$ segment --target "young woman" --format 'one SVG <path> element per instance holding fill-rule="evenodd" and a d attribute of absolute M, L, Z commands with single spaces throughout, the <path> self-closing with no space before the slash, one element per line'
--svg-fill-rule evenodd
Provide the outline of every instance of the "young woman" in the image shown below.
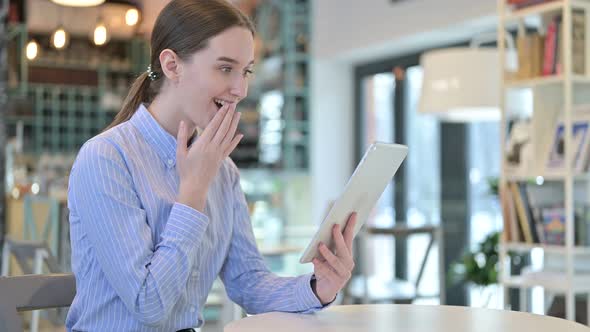
<path fill-rule="evenodd" d="M 70 211 L 72 254 L 72 267 L 76 277 L 77 293 L 69 312 L 66 325 L 69 331 L 173 331 L 196 328 L 203 324 L 201 312 L 214 280 L 220 276 L 231 299 L 250 313 L 281 311 L 306 313 L 315 311 L 330 303 L 349 278 L 354 265 L 351 252 L 355 216 L 351 216 L 345 230 L 334 229 L 335 253 L 322 244 L 319 248 L 323 257 L 314 261 L 314 274 L 281 278 L 270 273 L 256 247 L 244 196 L 240 188 L 238 170 L 228 157 L 242 137 L 236 130 L 240 116 L 235 110 L 238 102 L 246 96 L 253 63 L 253 25 L 239 10 L 225 0 L 173 0 L 160 13 L 152 33 L 150 67 L 133 85 L 121 111 L 109 129 L 88 141 L 81 149 L 71 173 L 68 200 Z M 204 128 L 200 136 L 193 135 L 197 128 Z"/>

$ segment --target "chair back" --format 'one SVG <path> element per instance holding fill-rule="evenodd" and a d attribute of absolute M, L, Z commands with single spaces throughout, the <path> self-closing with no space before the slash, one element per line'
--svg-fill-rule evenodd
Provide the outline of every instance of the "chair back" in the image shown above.
<path fill-rule="evenodd" d="M 27 275 L 11 277 L 0 277 L 0 320 L 0 332 L 19 332 L 23 331 L 23 322 L 18 312 L 51 308 L 67 307 L 71 305 L 76 292 L 76 285 L 73 273 L 63 274 Z"/>

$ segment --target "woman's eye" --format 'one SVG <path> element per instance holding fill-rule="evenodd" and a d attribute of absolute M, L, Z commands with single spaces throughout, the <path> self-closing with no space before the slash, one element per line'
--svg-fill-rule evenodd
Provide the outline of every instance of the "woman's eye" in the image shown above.
<path fill-rule="evenodd" d="M 221 70 L 222 72 L 229 73 L 233 70 L 232 69 L 231 67 L 222 67 Z"/>
<path fill-rule="evenodd" d="M 253 70 L 247 70 L 244 72 L 244 76 L 248 77 L 254 74 Z"/>

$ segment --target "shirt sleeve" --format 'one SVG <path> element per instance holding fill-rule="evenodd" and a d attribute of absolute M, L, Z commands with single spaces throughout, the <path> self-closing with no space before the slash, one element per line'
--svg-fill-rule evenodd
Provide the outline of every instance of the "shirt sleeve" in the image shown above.
<path fill-rule="evenodd" d="M 154 243 L 151 231 L 141 202 L 134 188 L 134 184 L 123 155 L 112 142 L 102 139 L 93 139 L 85 144 L 80 151 L 70 176 L 68 200 L 71 211 L 77 215 L 102 272 L 114 290 L 134 317 L 145 324 L 156 324 L 165 320 L 185 289 L 197 250 L 209 222 L 208 217 L 196 210 L 176 202 L 169 211 L 167 223 L 158 243 Z"/>
<path fill-rule="evenodd" d="M 236 169 L 233 184 L 233 203 L 234 215 L 232 237 L 229 252 L 221 271 L 220 275 L 230 299 L 242 307 L 248 314 L 255 314 L 272 311 L 310 313 L 324 308 L 311 289 L 311 283 L 312 273 L 295 277 L 278 277 L 268 270 L 261 255 L 258 250 L 256 245 L 244 195 L 240 187 L 238 174 Z"/>

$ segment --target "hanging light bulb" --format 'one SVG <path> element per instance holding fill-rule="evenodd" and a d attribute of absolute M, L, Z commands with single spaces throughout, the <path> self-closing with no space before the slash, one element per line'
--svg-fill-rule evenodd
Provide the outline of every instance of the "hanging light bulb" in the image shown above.
<path fill-rule="evenodd" d="M 94 44 L 98 46 L 104 45 L 107 41 L 109 36 L 108 35 L 108 31 L 106 27 L 106 26 L 102 20 L 99 20 L 94 30 L 93 37 Z"/>
<path fill-rule="evenodd" d="M 101 4 L 105 2 L 105 0 L 52 0 L 52 2 L 56 3 L 56 4 L 64 6 L 81 7 L 85 7 L 96 6 Z"/>
<path fill-rule="evenodd" d="M 59 26 L 53 33 L 51 38 L 51 42 L 53 46 L 57 49 L 62 49 L 68 44 L 69 40 L 69 35 L 62 26 Z"/>
<path fill-rule="evenodd" d="M 30 40 L 26 46 L 26 56 L 28 60 L 33 60 L 37 57 L 39 50 L 39 44 L 34 40 Z"/>
<path fill-rule="evenodd" d="M 131 8 L 126 11 L 125 18 L 126 24 L 129 26 L 134 26 L 138 23 L 139 19 L 139 11 L 135 8 Z"/>

